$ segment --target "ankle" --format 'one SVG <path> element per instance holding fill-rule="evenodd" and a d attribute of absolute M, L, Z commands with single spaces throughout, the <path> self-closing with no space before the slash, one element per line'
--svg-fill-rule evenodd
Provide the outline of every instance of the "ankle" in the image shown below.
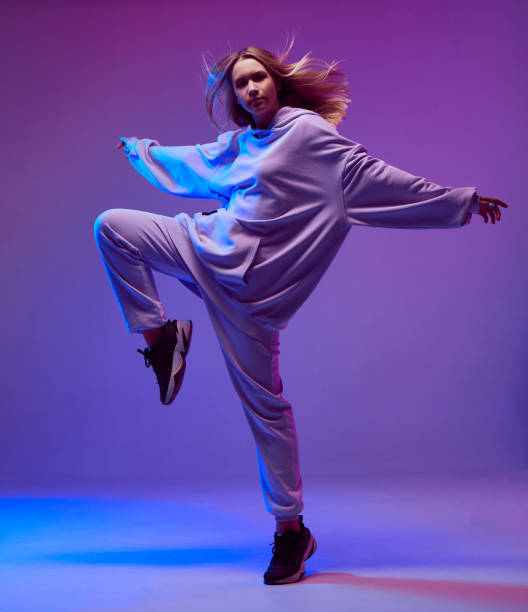
<path fill-rule="evenodd" d="M 156 344 L 161 338 L 163 333 L 163 325 L 162 327 L 144 330 L 142 334 L 147 345 L 150 348 Z"/>
<path fill-rule="evenodd" d="M 301 531 L 301 527 L 299 517 L 296 519 L 288 520 L 284 521 L 276 520 L 276 529 L 277 533 L 282 534 L 286 532 L 294 532 L 298 533 Z"/>

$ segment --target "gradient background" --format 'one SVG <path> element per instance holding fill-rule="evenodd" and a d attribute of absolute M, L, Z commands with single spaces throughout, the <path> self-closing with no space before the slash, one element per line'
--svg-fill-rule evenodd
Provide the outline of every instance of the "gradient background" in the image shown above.
<path fill-rule="evenodd" d="M 248 2 L 14 2 L 2 4 L 3 107 L 2 186 L 2 422 L 0 432 L 0 485 L 149 482 L 169 484 L 256 477 L 257 461 L 253 442 L 202 302 L 173 279 L 159 277 L 159 291 L 172 318 L 193 318 L 195 329 L 184 386 L 174 405 L 161 407 L 152 371 L 146 370 L 135 348 L 143 346 L 142 338 L 127 334 L 93 239 L 93 223 L 100 211 L 118 206 L 169 214 L 213 209 L 216 202 L 182 199 L 160 192 L 136 173 L 116 146 L 121 135 L 155 138 L 167 145 L 212 142 L 217 134 L 203 111 L 202 52 L 216 58 L 252 43 L 277 52 L 292 33 L 297 36 L 291 60 L 310 50 L 315 57 L 342 59 L 354 98 L 340 132 L 386 162 L 445 186 L 477 186 L 480 194 L 497 197 L 510 204 L 500 223 L 493 226 L 475 215 L 470 225 L 454 230 L 397 230 L 355 227 L 322 282 L 282 335 L 281 374 L 296 415 L 304 479 L 419 473 L 498 472 L 528 468 L 527 370 L 527 214 L 525 191 L 527 121 L 527 3 L 521 0 L 322 2 L 269 0 L 263 8 Z"/>

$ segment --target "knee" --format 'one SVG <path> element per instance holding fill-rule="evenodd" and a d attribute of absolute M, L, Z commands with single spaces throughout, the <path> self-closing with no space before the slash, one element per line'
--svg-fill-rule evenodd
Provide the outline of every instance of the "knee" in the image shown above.
<path fill-rule="evenodd" d="M 101 240 L 107 238 L 110 230 L 115 228 L 118 223 L 121 211 L 118 209 L 110 209 L 100 214 L 95 221 L 94 226 L 94 234 L 97 244 L 100 244 Z"/>

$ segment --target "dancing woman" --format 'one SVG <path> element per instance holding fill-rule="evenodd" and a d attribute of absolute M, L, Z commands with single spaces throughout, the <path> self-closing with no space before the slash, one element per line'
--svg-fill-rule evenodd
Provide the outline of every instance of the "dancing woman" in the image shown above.
<path fill-rule="evenodd" d="M 158 296 L 152 270 L 171 275 L 202 298 L 217 334 L 232 382 L 240 398 L 257 446 L 260 477 L 266 506 L 276 519 L 273 557 L 263 579 L 267 585 L 299 581 L 305 572 L 305 560 L 315 552 L 317 542 L 303 523 L 303 503 L 297 439 L 291 406 L 284 397 L 278 366 L 279 333 L 317 285 L 353 225 L 402 228 L 455 228 L 468 224 L 474 212 L 493 223 L 501 219 L 501 208 L 508 205 L 495 198 L 479 196 L 475 187 L 445 188 L 399 169 L 369 155 L 363 146 L 340 135 L 336 128 L 344 116 L 350 98 L 347 83 L 338 66 L 305 56 L 298 62 L 286 63 L 287 52 L 277 57 L 262 48 L 248 47 L 223 58 L 210 71 L 206 94 L 206 110 L 213 121 L 219 102 L 238 129 L 221 133 L 214 143 L 192 146 L 162 146 L 154 139 L 122 138 L 117 148 L 123 149 L 134 168 L 159 189 L 175 195 L 219 200 L 218 210 L 190 215 L 182 212 L 173 217 L 116 208 L 100 214 L 95 225 L 96 240 L 129 332 L 142 333 L 148 348 L 141 352 L 157 376 L 162 404 L 171 404 L 181 386 L 192 333 L 192 321 L 170 320 Z"/>

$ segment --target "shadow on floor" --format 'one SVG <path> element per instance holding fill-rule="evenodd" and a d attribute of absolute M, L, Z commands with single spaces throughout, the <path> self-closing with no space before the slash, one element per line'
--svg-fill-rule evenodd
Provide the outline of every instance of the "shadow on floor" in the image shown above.
<path fill-rule="evenodd" d="M 347 585 L 355 587 L 366 587 L 378 590 L 390 590 L 416 594 L 435 596 L 446 598 L 467 599 L 485 601 L 489 603 L 518 607 L 524 610 L 528 609 L 528 586 L 518 585 L 491 584 L 485 583 L 444 580 L 405 578 L 364 577 L 349 573 L 341 572 L 324 572 L 306 575 L 299 585 L 310 584 Z"/>

